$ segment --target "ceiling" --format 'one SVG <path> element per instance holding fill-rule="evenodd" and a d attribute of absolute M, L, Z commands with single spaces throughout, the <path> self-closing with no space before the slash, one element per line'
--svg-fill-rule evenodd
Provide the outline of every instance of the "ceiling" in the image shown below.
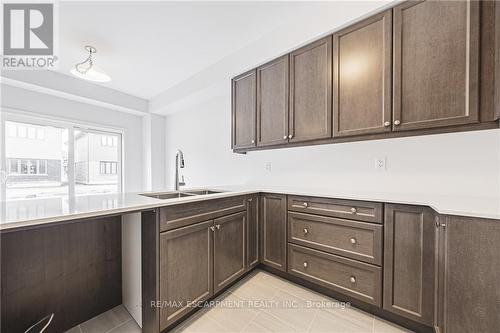
<path fill-rule="evenodd" d="M 141 98 L 150 99 L 248 44 L 258 39 L 278 26 L 289 17 L 300 10 L 304 3 L 298 2 L 132 2 L 125 1 L 114 2 L 60 2 L 59 14 L 60 20 L 60 61 L 58 71 L 67 75 L 74 64 L 86 58 L 83 46 L 89 44 L 97 47 L 96 64 L 103 69 L 112 77 L 112 81 L 103 85 Z"/>

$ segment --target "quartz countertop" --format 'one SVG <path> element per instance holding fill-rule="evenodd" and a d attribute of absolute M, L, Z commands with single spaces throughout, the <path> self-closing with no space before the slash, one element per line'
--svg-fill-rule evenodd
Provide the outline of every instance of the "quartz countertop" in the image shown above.
<path fill-rule="evenodd" d="M 159 199 L 143 196 L 138 193 L 122 193 L 57 197 L 17 200 L 0 202 L 0 230 L 7 230 L 83 218 L 87 218 L 145 210 L 165 206 L 211 199 L 262 192 L 279 193 L 283 194 L 325 197 L 344 199 L 359 200 L 429 206 L 440 214 L 487 218 L 500 220 L 500 203 L 498 198 L 455 196 L 438 195 L 430 194 L 346 191 L 322 188 L 300 188 L 276 186 L 242 185 L 233 186 L 206 187 L 215 190 L 219 190 L 224 192 L 205 195 L 201 195 L 169 199 Z"/>

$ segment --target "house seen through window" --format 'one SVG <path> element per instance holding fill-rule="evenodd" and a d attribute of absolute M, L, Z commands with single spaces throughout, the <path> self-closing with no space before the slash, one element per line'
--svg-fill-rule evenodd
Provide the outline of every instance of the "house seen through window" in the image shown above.
<path fill-rule="evenodd" d="M 60 125 L 33 124 L 14 121 L 5 121 L 4 135 L 5 139 L 5 155 L 1 157 L 7 168 L 7 179 L 3 190 L 6 200 L 40 197 L 63 196 L 73 194 L 92 194 L 116 192 L 121 190 L 121 134 L 87 129 L 82 129 L 75 126 Z"/>

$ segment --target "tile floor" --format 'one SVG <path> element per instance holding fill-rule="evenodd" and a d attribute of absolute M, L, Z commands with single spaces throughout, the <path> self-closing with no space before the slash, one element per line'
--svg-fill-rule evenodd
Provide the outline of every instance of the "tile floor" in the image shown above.
<path fill-rule="evenodd" d="M 171 333 L 223 333 L 242 332 L 249 333 L 272 332 L 290 332 L 369 333 L 408 333 L 409 331 L 379 318 L 322 295 L 316 293 L 265 272 L 257 270 L 232 287 L 225 293 L 216 299 L 217 303 L 213 306 L 202 309 L 175 329 Z M 139 333 L 140 329 L 127 312 L 123 306 L 119 306 L 72 329 L 68 333 Z"/>

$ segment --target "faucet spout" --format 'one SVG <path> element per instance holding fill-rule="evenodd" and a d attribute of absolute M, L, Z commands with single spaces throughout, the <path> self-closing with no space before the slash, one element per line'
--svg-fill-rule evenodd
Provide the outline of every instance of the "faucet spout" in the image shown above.
<path fill-rule="evenodd" d="M 175 158 L 175 179 L 174 190 L 178 191 L 180 186 L 185 186 L 184 177 L 182 177 L 182 181 L 179 181 L 179 168 L 184 168 L 185 166 L 184 158 L 183 153 L 181 150 L 177 150 Z"/>

